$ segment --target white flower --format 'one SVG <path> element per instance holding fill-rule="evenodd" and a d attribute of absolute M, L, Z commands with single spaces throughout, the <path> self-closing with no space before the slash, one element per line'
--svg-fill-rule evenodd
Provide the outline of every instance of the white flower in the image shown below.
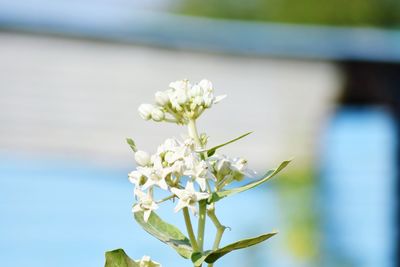
<path fill-rule="evenodd" d="M 180 161 L 175 161 L 171 167 L 170 166 L 171 173 L 172 173 L 177 177 L 179 177 L 183 175 L 185 168 L 186 167 L 183 161 L 179 160 Z"/>
<path fill-rule="evenodd" d="M 150 216 L 152 211 L 157 209 L 159 207 L 158 206 L 154 201 L 150 192 L 150 189 L 146 194 L 139 190 L 140 189 L 135 189 L 135 194 L 138 198 L 138 203 L 133 206 L 132 211 L 135 212 L 143 211 L 144 213 L 144 221 L 147 222 Z"/>
<path fill-rule="evenodd" d="M 188 80 L 184 79 L 185 80 L 178 80 L 170 83 L 169 86 L 171 88 L 175 90 L 187 90 L 187 88 L 191 88 L 191 85 Z"/>
<path fill-rule="evenodd" d="M 169 174 L 170 170 L 167 168 L 163 167 L 161 158 L 159 156 L 155 156 L 153 155 L 151 159 L 154 166 L 150 167 L 138 167 L 137 170 L 139 170 L 147 179 L 145 183 L 142 188 L 146 189 L 155 185 L 159 187 L 164 190 L 168 190 L 168 186 L 165 180 L 165 177 Z"/>
<path fill-rule="evenodd" d="M 147 179 L 145 183 L 142 187 L 144 189 L 146 189 L 155 185 L 159 187 L 164 190 L 168 190 L 168 186 L 165 180 L 165 176 L 163 174 L 162 170 L 157 170 L 152 168 L 148 168 L 146 167 L 140 170 L 144 175 Z"/>
<path fill-rule="evenodd" d="M 165 113 L 159 108 L 153 108 L 151 112 L 151 118 L 155 121 L 159 122 L 163 120 L 164 120 L 165 116 Z"/>
<path fill-rule="evenodd" d="M 147 152 L 139 150 L 134 154 L 135 160 L 140 166 L 145 166 L 149 165 L 150 161 L 150 156 Z"/>
<path fill-rule="evenodd" d="M 242 158 L 237 158 L 231 159 L 224 155 L 216 155 L 209 159 L 209 161 L 214 170 L 213 169 L 214 174 L 219 182 L 224 181 L 220 185 L 225 185 L 229 184 L 233 180 L 241 181 L 245 176 L 248 177 L 253 177 L 256 173 L 256 172 L 247 168 L 247 161 Z"/>
<path fill-rule="evenodd" d="M 189 181 L 186 186 L 185 189 L 171 188 L 171 192 L 175 194 L 179 199 L 177 205 L 174 210 L 177 212 L 182 209 L 182 208 L 187 207 L 193 212 L 193 214 L 197 215 L 197 205 L 196 207 L 197 202 L 201 200 L 209 198 L 209 194 L 204 192 L 197 192 L 195 191 L 193 183 Z"/>
<path fill-rule="evenodd" d="M 135 185 L 135 189 L 137 187 L 139 187 L 145 182 L 145 178 L 141 172 L 136 170 L 131 172 L 128 175 L 129 181 Z"/>
<path fill-rule="evenodd" d="M 138 109 L 140 115 L 143 119 L 148 120 L 151 118 L 151 114 L 153 109 L 154 109 L 154 106 L 150 104 L 141 104 Z"/>
<path fill-rule="evenodd" d="M 177 146 L 179 146 L 179 141 L 174 138 L 169 138 L 165 140 L 164 143 L 159 146 L 157 150 L 157 154 L 160 155 L 169 151 L 174 151 Z"/>
<path fill-rule="evenodd" d="M 232 169 L 243 174 L 244 175 L 248 177 L 252 177 L 257 174 L 256 173 L 256 172 L 248 168 L 247 167 L 247 160 L 246 160 L 242 158 L 234 158 L 233 160 Z"/>
<path fill-rule="evenodd" d="M 180 143 L 179 145 L 175 147 L 173 151 L 174 153 L 172 160 L 174 161 L 178 160 L 182 160 L 186 157 L 191 153 L 193 153 L 194 149 L 194 141 L 190 138 L 185 140 L 184 139 L 184 143 Z"/>
<path fill-rule="evenodd" d="M 161 264 L 151 260 L 152 259 L 148 256 L 143 256 L 141 260 L 133 261 L 137 264 L 139 264 L 139 267 L 161 267 Z"/>
<path fill-rule="evenodd" d="M 212 92 L 213 90 L 213 86 L 211 82 L 212 81 L 210 81 L 206 79 L 202 79 L 198 84 L 198 86 L 200 86 L 204 91 L 205 92 Z"/>
<path fill-rule="evenodd" d="M 192 179 L 198 183 L 202 191 L 206 191 L 206 181 L 208 177 L 208 167 L 206 162 L 202 160 L 197 159 L 195 156 L 190 156 L 186 158 L 185 159 L 185 164 L 187 168 L 187 169 L 184 173 L 184 175 L 188 175 L 188 176 L 192 177 Z"/>
<path fill-rule="evenodd" d="M 163 106 L 167 105 L 169 101 L 169 97 L 167 93 L 165 92 L 159 91 L 155 93 L 155 101 L 159 106 Z"/>
<path fill-rule="evenodd" d="M 194 148 L 194 142 L 191 138 L 185 139 L 183 143 L 174 138 L 168 138 L 170 139 L 166 139 L 164 143 L 159 146 L 157 150 L 157 155 L 163 156 L 165 161 L 169 164 L 173 164 L 175 161 L 180 160 L 184 158 L 192 152 L 193 152 Z"/>
<path fill-rule="evenodd" d="M 183 105 L 186 103 L 187 99 L 186 92 L 183 90 L 176 90 L 176 91 L 170 94 L 170 101 L 173 108 L 174 109 L 179 112 L 183 111 L 183 109 L 182 105 Z"/>

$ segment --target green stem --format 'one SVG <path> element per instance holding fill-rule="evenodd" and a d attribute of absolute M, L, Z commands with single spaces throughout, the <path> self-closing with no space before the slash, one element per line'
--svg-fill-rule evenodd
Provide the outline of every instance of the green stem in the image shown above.
<path fill-rule="evenodd" d="M 221 224 L 218 219 L 215 213 L 215 208 L 213 207 L 207 211 L 207 214 L 215 226 L 217 230 L 213 246 L 213 250 L 214 250 L 218 249 L 224 232 L 226 228 L 226 227 Z M 208 267 L 213 267 L 214 265 L 215 264 L 211 263 L 206 266 Z"/>
<path fill-rule="evenodd" d="M 198 237 L 197 241 L 199 246 L 200 251 L 203 251 L 204 240 L 205 226 L 206 218 L 206 214 L 207 200 L 203 200 L 199 202 L 199 212 L 198 229 L 198 233 L 197 237 Z"/>
<path fill-rule="evenodd" d="M 189 136 L 194 139 L 195 142 L 198 147 L 202 148 L 202 146 L 198 133 L 195 120 L 189 120 L 188 124 L 188 128 Z"/>
<path fill-rule="evenodd" d="M 226 227 L 221 224 L 215 214 L 215 208 L 213 208 L 208 210 L 207 214 L 217 229 L 217 230 L 213 246 L 213 250 L 215 250 L 219 248 L 219 245 L 222 238 L 222 236 L 226 228 Z"/>
<path fill-rule="evenodd" d="M 206 218 L 206 209 L 207 205 L 206 200 L 199 202 L 199 213 L 197 239 L 200 251 L 203 251 L 204 239 L 205 230 Z M 202 146 L 198 133 L 195 120 L 190 120 L 188 124 L 188 128 L 189 136 L 194 139 L 195 142 L 198 147 L 202 148 Z"/>
<path fill-rule="evenodd" d="M 172 199 L 177 196 L 174 194 L 172 195 L 171 195 L 162 199 L 158 201 L 155 202 L 158 204 L 159 204 L 171 199 Z"/>
<path fill-rule="evenodd" d="M 189 212 L 187 207 L 183 208 L 183 213 L 186 226 L 189 237 L 192 247 L 194 251 L 195 252 L 199 251 L 199 249 L 194 233 L 190 217 Z"/>

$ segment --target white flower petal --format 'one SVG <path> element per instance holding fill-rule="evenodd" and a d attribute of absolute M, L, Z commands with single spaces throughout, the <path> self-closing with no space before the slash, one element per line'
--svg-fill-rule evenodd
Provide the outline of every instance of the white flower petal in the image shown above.
<path fill-rule="evenodd" d="M 143 217 L 145 222 L 148 222 L 148 220 L 151 214 L 152 210 L 147 210 L 145 211 L 144 212 L 144 217 Z"/>
<path fill-rule="evenodd" d="M 187 205 L 184 201 L 180 200 L 179 200 L 175 208 L 174 207 L 174 212 L 177 212 L 181 210 L 182 208 L 187 207 Z"/>
<path fill-rule="evenodd" d="M 219 95 L 221 96 L 216 96 L 213 102 L 216 104 L 219 103 L 219 102 L 227 97 L 227 95 Z"/>

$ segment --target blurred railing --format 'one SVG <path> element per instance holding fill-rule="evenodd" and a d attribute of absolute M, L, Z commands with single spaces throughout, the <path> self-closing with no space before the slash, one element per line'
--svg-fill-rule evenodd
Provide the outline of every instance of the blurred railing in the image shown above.
<path fill-rule="evenodd" d="M 102 2 L 62 1 L 41 1 L 22 2 L 0 1 L 0 29 L 15 30 L 83 37 L 124 42 L 131 42 L 176 48 L 183 48 L 249 55 L 261 55 L 331 60 L 352 60 L 390 62 L 400 62 L 400 31 L 371 28 L 351 28 L 295 25 L 222 20 L 190 17 L 159 12 L 154 12 L 139 8 L 134 4 Z"/>

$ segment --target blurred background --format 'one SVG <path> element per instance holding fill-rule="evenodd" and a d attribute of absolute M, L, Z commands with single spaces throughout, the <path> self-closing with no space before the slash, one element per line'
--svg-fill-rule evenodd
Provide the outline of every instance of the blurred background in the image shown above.
<path fill-rule="evenodd" d="M 251 167 L 261 174 L 287 158 L 294 158 L 293 163 L 276 179 L 259 189 L 227 199 L 219 209 L 222 222 L 233 229 L 224 236 L 223 243 L 273 230 L 281 232 L 270 241 L 247 250 L 233 253 L 221 260 L 220 266 L 291 267 L 312 266 L 366 267 L 398 267 L 398 204 L 400 85 L 400 2 L 393 0 L 318 1 L 314 0 L 222 0 L 218 1 L 172 0 L 85 0 L 77 1 L 55 0 L 0 0 L 0 246 L 2 265 L 10 267 L 34 266 L 103 266 L 104 251 L 122 247 L 134 259 L 148 253 L 164 266 L 185 266 L 185 262 L 166 246 L 143 231 L 132 218 L 133 186 L 128 182 L 127 173 L 135 168 L 133 155 L 125 142 L 125 137 L 132 137 L 141 149 L 151 151 L 167 137 L 179 137 L 185 128 L 142 121 L 136 111 L 140 103 L 153 101 L 154 91 L 166 89 L 170 81 L 186 78 L 196 82 L 205 77 L 212 81 L 218 94 L 228 94 L 228 98 L 204 114 L 199 122 L 199 130 L 210 135 L 210 144 L 215 145 L 252 130 L 253 135 L 221 150 L 224 154 L 247 157 Z M 166 220 L 183 226 L 181 220 L 166 207 L 159 211 Z"/>

